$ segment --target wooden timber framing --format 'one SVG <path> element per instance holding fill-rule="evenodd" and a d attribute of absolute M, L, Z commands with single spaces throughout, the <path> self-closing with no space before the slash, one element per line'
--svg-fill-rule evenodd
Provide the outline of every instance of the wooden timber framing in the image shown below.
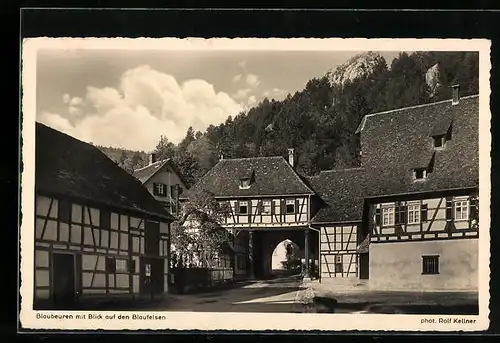
<path fill-rule="evenodd" d="M 463 191 L 459 193 L 439 194 L 432 195 L 428 194 L 419 198 L 405 198 L 378 200 L 369 204 L 369 216 L 367 226 L 370 236 L 371 243 L 379 243 L 401 241 L 417 241 L 479 238 L 478 219 L 478 199 L 477 192 L 471 191 L 465 192 Z M 394 208 L 394 220 L 389 223 L 383 221 L 383 212 L 385 208 Z M 465 218 L 455 218 L 456 203 L 463 205 L 467 204 L 464 208 L 467 214 Z M 420 218 L 415 221 L 408 220 L 408 205 L 414 210 L 412 215 L 416 215 Z"/>
<path fill-rule="evenodd" d="M 52 300 L 54 293 L 54 271 L 53 258 L 54 254 L 68 254 L 74 256 L 75 297 L 81 298 L 101 296 L 120 296 L 135 297 L 141 294 L 139 265 L 142 258 L 153 258 L 167 260 L 169 253 L 169 224 L 156 217 L 141 213 L 133 214 L 133 211 L 121 210 L 103 205 L 97 206 L 95 202 L 78 201 L 74 198 L 58 197 L 37 194 L 35 210 L 34 300 Z M 157 222 L 160 228 L 158 254 L 146 254 L 145 249 L 145 222 Z M 163 275 L 163 290 L 167 292 L 168 278 L 168 264 L 165 260 Z"/>
<path fill-rule="evenodd" d="M 333 277 L 350 278 L 359 276 L 357 245 L 359 244 L 359 223 L 332 223 L 324 225 L 316 225 L 315 227 L 320 230 L 320 277 Z"/>
<path fill-rule="evenodd" d="M 223 225 L 226 227 L 237 228 L 243 228 L 247 227 L 258 228 L 282 227 L 287 228 L 293 226 L 306 226 L 309 222 L 309 207 L 310 197 L 302 195 L 300 196 L 281 196 L 254 198 L 245 198 L 245 197 L 229 199 L 219 199 L 219 201 L 229 203 L 231 212 Z M 246 206 L 246 211 L 241 210 L 242 206 Z M 287 211 L 287 206 L 291 209 L 293 205 L 293 210 Z"/>

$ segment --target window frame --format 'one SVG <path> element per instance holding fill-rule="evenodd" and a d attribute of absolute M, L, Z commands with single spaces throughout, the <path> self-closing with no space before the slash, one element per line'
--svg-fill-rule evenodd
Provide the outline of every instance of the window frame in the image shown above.
<path fill-rule="evenodd" d="M 439 255 L 422 255 L 422 275 L 438 275 L 440 274 L 439 269 Z"/>
<path fill-rule="evenodd" d="M 424 168 L 417 168 L 413 169 L 413 176 L 415 181 L 422 180 L 428 179 L 427 178 L 428 174 L 426 169 Z M 418 173 L 422 172 L 422 177 L 418 177 Z"/>
<path fill-rule="evenodd" d="M 291 199 L 287 199 L 285 202 L 285 214 L 289 215 L 297 213 L 296 212 L 295 203 L 295 199 L 289 200 Z M 289 206 L 293 206 L 293 210 L 291 211 L 289 211 Z"/>
<path fill-rule="evenodd" d="M 421 222 L 421 204 L 411 204 L 411 203 L 406 205 L 407 209 L 407 224 L 420 224 Z M 411 216 L 410 218 L 410 214 L 411 212 Z M 412 218 L 412 220 L 409 219 Z"/>
<path fill-rule="evenodd" d="M 238 214 L 241 215 L 248 215 L 249 211 L 248 201 L 239 201 L 239 205 Z M 242 207 L 246 208 L 245 209 L 245 212 L 242 212 Z"/>
<path fill-rule="evenodd" d="M 121 258 L 115 257 L 114 260 L 115 260 L 114 264 L 115 263 L 114 271 L 117 273 L 125 273 L 130 271 L 129 260 L 125 258 Z M 123 265 L 120 265 L 120 263 L 123 263 Z"/>
<path fill-rule="evenodd" d="M 156 188 L 155 192 L 157 196 L 164 197 L 166 197 L 166 185 L 162 183 L 155 183 Z"/>
<path fill-rule="evenodd" d="M 267 215 L 273 214 L 272 213 L 272 200 L 263 200 L 262 203 L 262 214 Z"/>
<path fill-rule="evenodd" d="M 437 149 L 441 149 L 445 147 L 446 139 L 446 135 L 441 135 L 433 137 L 434 139 L 434 148 Z M 435 144 L 439 141 L 440 143 L 440 145 L 439 146 Z"/>
<path fill-rule="evenodd" d="M 459 199 L 454 201 L 454 210 L 453 208 L 454 214 L 454 220 L 457 221 L 468 221 L 470 216 L 469 209 L 470 203 L 468 199 Z M 460 215 L 459 217 L 457 210 L 460 209 Z M 464 213 L 466 214 L 464 218 Z"/>
<path fill-rule="evenodd" d="M 251 185 L 251 181 L 250 178 L 241 178 L 240 180 L 240 184 L 239 188 L 242 189 L 249 189 Z"/>
<path fill-rule="evenodd" d="M 394 226 L 395 224 L 395 206 L 386 206 L 381 208 L 381 226 L 385 227 L 390 226 Z M 385 217 L 386 211 L 388 216 L 388 219 L 387 223 L 386 224 Z M 392 213 L 392 223 L 389 219 L 391 218 L 390 216 Z"/>

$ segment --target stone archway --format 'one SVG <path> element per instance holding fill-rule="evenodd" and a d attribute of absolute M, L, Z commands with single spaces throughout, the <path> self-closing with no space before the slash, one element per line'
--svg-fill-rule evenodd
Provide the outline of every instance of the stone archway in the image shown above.
<path fill-rule="evenodd" d="M 260 278 L 266 278 L 272 275 L 272 262 L 273 252 L 277 245 L 285 240 L 289 240 L 296 244 L 300 250 L 300 254 L 303 258 L 305 254 L 305 229 L 282 229 L 284 230 L 264 231 L 264 230 L 254 232 L 254 268 L 255 277 Z M 308 250 L 310 258 L 312 254 L 317 254 L 317 250 L 316 246 L 318 245 L 316 235 L 313 233 L 309 232 L 309 248 Z"/>
<path fill-rule="evenodd" d="M 300 270 L 300 263 L 303 256 L 303 251 L 301 251 L 298 245 L 294 242 L 287 238 L 286 240 L 279 242 L 274 249 L 272 253 L 271 260 L 271 270 L 272 274 L 276 276 L 283 275 L 291 275 L 295 273 Z"/>

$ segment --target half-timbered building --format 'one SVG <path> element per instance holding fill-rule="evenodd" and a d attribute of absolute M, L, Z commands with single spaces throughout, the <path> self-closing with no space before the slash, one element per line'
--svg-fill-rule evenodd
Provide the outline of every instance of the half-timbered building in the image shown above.
<path fill-rule="evenodd" d="M 291 240 L 305 251 L 305 256 L 309 256 L 309 247 L 315 246 L 309 238 L 310 207 L 311 197 L 315 194 L 294 169 L 294 155 L 291 149 L 288 162 L 283 156 L 230 159 L 222 159 L 195 184 L 188 193 L 204 190 L 213 194 L 215 198 L 230 205 L 231 213 L 222 225 L 235 237 L 233 245 L 235 250 L 234 265 L 235 277 L 263 276 L 271 273 L 271 264 L 272 252 L 279 243 L 287 239 Z"/>
<path fill-rule="evenodd" d="M 359 278 L 366 279 L 368 270 L 366 254 L 359 254 L 358 246 L 364 239 L 362 227 L 364 180 L 364 170 L 360 168 L 322 171 L 319 175 L 307 178 L 316 193 L 313 199 L 311 226 L 320 231 L 320 261 L 319 270 L 321 278 L 348 278 L 356 281 Z"/>
<path fill-rule="evenodd" d="M 358 130 L 361 139 L 362 165 L 365 170 L 365 209 L 364 232 L 369 235 L 369 270 L 370 286 L 377 288 L 404 289 L 478 289 L 478 256 L 479 218 L 478 214 L 479 166 L 479 97 L 475 95 L 459 99 L 458 86 L 454 86 L 452 100 L 366 115 Z"/>
<path fill-rule="evenodd" d="M 179 212 L 179 198 L 188 188 L 188 184 L 183 177 L 182 174 L 171 158 L 160 160 L 156 160 L 156 154 L 152 153 L 149 157 L 149 164 L 142 168 L 134 170 L 133 176 L 140 180 L 141 182 L 154 197 L 158 201 L 164 205 L 168 212 L 175 216 L 177 216 Z"/>
<path fill-rule="evenodd" d="M 148 192 L 139 181 L 127 173 L 95 147 L 41 124 L 36 123 L 36 165 L 35 186 L 36 190 L 34 260 L 34 290 L 35 307 L 65 308 L 87 300 L 113 299 L 130 299 L 162 296 L 168 289 L 169 226 L 173 218 Z"/>

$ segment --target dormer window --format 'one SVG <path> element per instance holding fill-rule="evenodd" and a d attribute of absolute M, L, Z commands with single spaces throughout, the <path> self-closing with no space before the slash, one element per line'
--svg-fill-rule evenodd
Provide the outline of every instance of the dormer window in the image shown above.
<path fill-rule="evenodd" d="M 250 188 L 250 178 L 242 178 L 244 179 L 240 179 L 240 189 L 246 189 Z"/>
<path fill-rule="evenodd" d="M 424 168 L 416 168 L 413 170 L 414 180 L 422 180 L 427 178 L 427 170 Z"/>
<path fill-rule="evenodd" d="M 252 183 L 254 180 L 254 171 L 252 170 L 250 171 L 243 171 L 239 176 L 239 188 L 242 189 L 248 189 L 250 188 Z"/>
<path fill-rule="evenodd" d="M 446 142 L 444 134 L 439 136 L 435 136 L 434 139 L 434 147 L 437 148 L 444 148 L 445 142 Z"/>

